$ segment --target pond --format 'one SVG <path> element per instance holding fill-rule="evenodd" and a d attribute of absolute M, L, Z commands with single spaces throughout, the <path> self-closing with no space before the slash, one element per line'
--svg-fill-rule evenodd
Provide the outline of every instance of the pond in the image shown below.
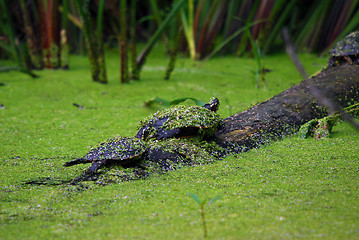
<path fill-rule="evenodd" d="M 109 81 L 107 85 L 92 82 L 86 56 L 70 56 L 70 71 L 56 70 L 46 70 L 35 72 L 41 77 L 32 79 L 26 75 L 16 72 L 0 73 L 0 88 L 0 166 L 1 170 L 0 193 L 0 239 L 53 239 L 57 238 L 74 239 L 169 239 L 202 239 L 202 221 L 198 205 L 188 194 L 192 193 L 203 199 L 220 198 L 210 205 L 205 205 L 204 210 L 209 238 L 236 239 L 240 238 L 255 239 L 321 238 L 325 239 L 356 238 L 359 229 L 357 219 L 359 152 L 359 136 L 347 124 L 341 123 L 335 127 L 332 138 L 317 141 L 312 139 L 303 140 L 294 135 L 261 148 L 226 158 L 213 164 L 186 168 L 160 175 L 154 175 L 146 179 L 101 186 L 89 183 L 75 186 L 65 183 L 81 174 L 87 166 L 80 165 L 69 168 L 63 168 L 64 162 L 83 156 L 91 147 L 102 141 L 115 136 L 135 136 L 139 121 L 163 107 L 146 108 L 143 102 L 158 97 L 169 100 L 185 97 L 192 97 L 206 102 L 212 97 L 220 98 L 221 104 L 218 113 L 224 118 L 244 110 L 281 92 L 303 80 L 285 53 L 262 58 L 263 65 L 271 71 L 266 74 L 267 89 L 261 84 L 257 89 L 255 77 L 256 64 L 255 59 L 227 57 L 211 59 L 201 66 L 186 58 L 179 58 L 170 80 L 163 81 L 167 60 L 158 48 L 148 59 L 141 74 L 141 80 L 123 84 L 119 84 L 119 63 L 116 53 L 109 52 L 106 59 Z M 307 53 L 300 56 L 309 75 L 320 71 L 327 61 L 327 56 L 320 58 Z M 185 105 L 194 104 L 189 99 Z"/>

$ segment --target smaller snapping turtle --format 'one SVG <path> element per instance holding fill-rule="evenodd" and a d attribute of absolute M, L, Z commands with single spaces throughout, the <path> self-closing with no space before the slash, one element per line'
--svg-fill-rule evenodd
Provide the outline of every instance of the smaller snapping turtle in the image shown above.
<path fill-rule="evenodd" d="M 137 138 L 131 137 L 116 137 L 107 140 L 106 142 L 101 143 L 96 147 L 91 149 L 83 158 L 79 158 L 65 163 L 64 165 L 65 167 L 72 166 L 78 164 L 92 163 L 91 167 L 87 168 L 89 172 L 95 172 L 107 163 L 112 162 L 116 162 L 121 165 L 125 165 L 137 160 L 141 158 L 146 149 L 145 143 L 141 140 Z"/>
<path fill-rule="evenodd" d="M 156 139 L 158 140 L 167 138 L 182 137 L 203 136 L 211 134 L 217 127 L 220 120 L 220 116 L 216 112 L 219 106 L 219 100 L 214 97 L 211 101 L 203 106 L 186 106 L 178 105 L 162 111 L 159 111 L 140 122 L 139 130 L 136 136 L 138 138 L 146 141 L 150 139 Z"/>

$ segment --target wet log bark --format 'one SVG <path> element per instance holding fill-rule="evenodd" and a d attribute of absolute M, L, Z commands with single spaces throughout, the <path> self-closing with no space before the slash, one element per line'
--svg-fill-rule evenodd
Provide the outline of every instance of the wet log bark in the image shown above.
<path fill-rule="evenodd" d="M 334 99 L 343 107 L 359 101 L 359 65 L 352 65 L 346 64 L 336 67 L 330 68 L 311 78 L 305 80 L 270 99 L 247 110 L 227 118 L 223 119 L 218 129 L 215 134 L 215 141 L 220 145 L 227 148 L 232 152 L 242 152 L 259 146 L 266 143 L 271 140 L 281 138 L 284 136 L 295 133 L 299 129 L 301 125 L 312 119 L 324 117 L 328 114 L 326 108 L 320 105 L 310 92 L 310 87 L 314 85 L 332 99 Z"/>

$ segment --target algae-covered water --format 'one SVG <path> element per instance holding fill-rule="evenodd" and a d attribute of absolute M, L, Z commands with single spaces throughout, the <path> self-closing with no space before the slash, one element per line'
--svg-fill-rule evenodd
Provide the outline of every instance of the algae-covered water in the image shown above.
<path fill-rule="evenodd" d="M 226 158 L 213 164 L 193 167 L 187 167 L 161 175 L 153 175 L 147 179 L 102 186 L 85 183 L 79 186 L 72 186 L 65 183 L 81 174 L 88 166 L 82 165 L 64 168 L 62 163 L 84 155 L 94 145 L 110 137 L 135 135 L 139 121 L 160 108 L 151 109 L 144 107 L 144 101 L 157 97 L 169 100 L 184 97 L 194 97 L 205 102 L 215 95 L 221 102 L 219 113 L 223 118 L 246 109 L 279 93 L 302 80 L 286 55 L 282 54 L 266 57 L 262 60 L 265 67 L 272 70 L 266 76 L 268 88 L 255 88 L 255 60 L 229 57 L 212 59 L 199 68 L 197 64 L 185 58 L 178 59 L 175 70 L 168 82 L 163 79 L 167 61 L 159 49 L 147 61 L 141 75 L 141 80 L 123 84 L 119 83 L 119 65 L 117 52 L 107 54 L 108 85 L 91 82 L 87 57 L 73 55 L 70 60 L 70 71 L 46 70 L 35 72 L 41 77 L 33 80 L 26 75 L 16 72 L 0 73 L 0 80 L 0 239 L 180 239 L 203 239 L 203 229 L 199 206 L 187 193 L 194 193 L 201 199 L 209 199 L 220 195 L 218 201 L 204 207 L 209 239 L 354 239 L 359 237 L 358 202 L 359 138 L 357 133 L 344 122 L 335 127 L 331 138 L 318 141 L 310 139 L 303 140 L 293 136 L 249 152 Z M 309 74 L 319 71 L 326 63 L 327 59 L 305 54 L 300 56 Z M 189 100 L 184 104 L 194 104 Z"/>

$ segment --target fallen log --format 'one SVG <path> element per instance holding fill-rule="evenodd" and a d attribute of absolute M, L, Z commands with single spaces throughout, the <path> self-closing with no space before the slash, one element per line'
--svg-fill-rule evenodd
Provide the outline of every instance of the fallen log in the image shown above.
<path fill-rule="evenodd" d="M 342 108 L 352 105 L 359 102 L 359 66 L 356 61 L 351 63 L 343 60 L 331 65 L 316 75 L 309 79 L 308 78 L 268 100 L 242 112 L 221 120 L 213 135 L 206 142 L 196 137 L 190 138 L 172 138 L 160 140 L 151 140 L 144 142 L 144 152 L 139 159 L 128 165 L 119 163 L 116 159 L 106 159 L 107 163 L 116 165 L 111 170 L 101 169 L 97 172 L 91 171 L 91 168 L 75 179 L 70 183 L 75 184 L 90 180 L 100 184 L 106 184 L 145 178 L 155 173 L 159 174 L 178 169 L 184 166 L 191 166 L 211 163 L 227 155 L 246 151 L 260 146 L 269 142 L 297 132 L 302 125 L 311 120 L 325 117 L 331 112 L 338 111 L 344 117 Z M 118 156 L 120 148 L 111 148 L 108 156 Z M 95 163 L 101 159 L 94 159 Z M 102 151 L 97 153 L 101 155 Z"/>
<path fill-rule="evenodd" d="M 327 110 L 324 106 L 319 104 L 317 99 L 312 95 L 310 89 L 314 87 L 318 89 L 344 107 L 359 101 L 359 65 L 344 64 L 339 66 L 334 67 L 324 70 L 317 75 L 303 81 L 268 100 L 253 107 L 247 110 L 224 119 L 215 133 L 214 139 L 216 143 L 232 152 L 236 153 L 248 150 L 252 148 L 258 147 L 272 140 L 278 139 L 297 132 L 301 125 L 315 118 L 321 118 L 329 114 Z"/>
<path fill-rule="evenodd" d="M 251 149 L 296 132 L 301 125 L 315 118 L 322 118 L 328 114 L 327 109 L 319 104 L 316 98 L 312 96 L 310 89 L 315 86 L 344 107 L 359 101 L 359 65 L 345 64 L 324 70 L 313 78 L 307 79 L 272 98 L 247 110 L 222 120 L 212 139 L 207 139 L 208 141 L 199 141 L 194 138 L 184 138 L 153 141 L 149 143 L 142 159 L 135 162 L 130 166 L 114 166 L 110 171 L 102 169 L 95 173 L 86 171 L 80 176 L 73 180 L 72 184 L 90 180 L 100 184 L 106 184 L 145 178 L 155 173 L 160 174 L 186 166 L 191 166 L 211 163 L 227 155 L 241 152 Z"/>

